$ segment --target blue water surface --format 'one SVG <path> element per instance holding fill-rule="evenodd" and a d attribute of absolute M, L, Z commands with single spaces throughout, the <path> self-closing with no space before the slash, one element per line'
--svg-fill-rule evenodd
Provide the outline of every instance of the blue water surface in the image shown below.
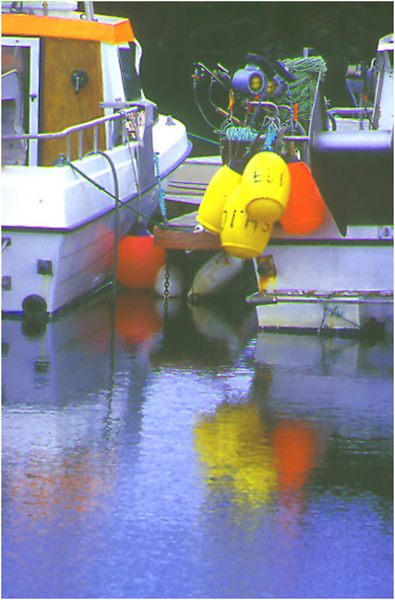
<path fill-rule="evenodd" d="M 191 307 L 172 303 L 167 310 L 148 293 L 121 291 L 114 307 L 109 296 L 56 319 L 38 332 L 17 320 L 3 320 L 3 479 L 3 513 L 2 594 L 9 598 L 393 598 L 392 423 L 392 346 L 390 342 L 364 343 L 353 340 L 257 333 L 255 314 L 249 310 L 224 313 L 218 306 L 202 305 Z"/>

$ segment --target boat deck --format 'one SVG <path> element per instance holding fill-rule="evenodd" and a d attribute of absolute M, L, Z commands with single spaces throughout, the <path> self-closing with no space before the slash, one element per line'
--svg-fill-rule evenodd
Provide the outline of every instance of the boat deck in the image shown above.
<path fill-rule="evenodd" d="M 155 226 L 153 230 L 155 245 L 170 250 L 219 250 L 221 247 L 219 236 L 211 233 L 205 230 L 201 230 L 197 220 L 196 222 L 197 210 L 170 220 L 167 225 L 159 226 Z"/>

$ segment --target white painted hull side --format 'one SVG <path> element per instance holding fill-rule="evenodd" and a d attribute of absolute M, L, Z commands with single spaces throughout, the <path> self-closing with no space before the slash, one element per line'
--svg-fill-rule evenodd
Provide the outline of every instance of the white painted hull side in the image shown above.
<path fill-rule="evenodd" d="M 362 296 L 352 301 L 344 300 L 339 296 L 332 301 L 327 299 L 296 301 L 286 298 L 276 298 L 274 305 L 258 306 L 257 311 L 258 325 L 261 330 L 269 330 L 290 331 L 295 330 L 322 333 L 347 333 L 358 332 L 374 320 L 381 324 L 386 332 L 390 333 L 393 329 L 393 302 L 392 297 L 386 299 L 377 297 L 374 301 Z"/>
<path fill-rule="evenodd" d="M 259 292 L 247 300 L 256 305 L 259 328 L 265 330 L 300 330 L 346 332 L 361 330 L 371 319 L 375 319 L 388 330 L 393 330 L 393 249 L 391 241 L 374 238 L 372 233 L 379 228 L 369 228 L 369 235 L 364 238 L 362 228 L 355 227 L 351 236 L 342 238 L 338 235 L 325 235 L 325 229 L 315 236 L 306 240 L 281 239 L 281 234 L 274 237 L 262 256 L 254 260 Z"/>
<path fill-rule="evenodd" d="M 167 128 L 163 119 L 153 129 L 153 146 L 158 159 L 151 187 L 142 190 L 138 180 L 139 164 L 137 157 L 137 145 L 120 146 L 106 152 L 115 166 L 120 202 L 126 204 L 115 211 L 115 198 L 96 188 L 68 166 L 46 167 L 4 167 L 2 177 L 2 239 L 3 243 L 2 266 L 2 311 L 8 313 L 21 313 L 24 298 L 36 294 L 45 300 L 48 314 L 53 314 L 74 300 L 101 285 L 111 276 L 115 241 L 125 235 L 136 222 L 146 225 L 157 208 L 161 189 L 155 183 L 159 175 L 163 186 L 171 173 L 188 155 L 189 147 L 184 126 L 177 122 Z M 90 178 L 114 195 L 116 184 L 108 161 L 102 155 L 91 155 L 73 163 Z"/>
<path fill-rule="evenodd" d="M 11 246 L 6 249 L 3 258 L 3 285 L 6 272 L 11 279 L 11 290 L 3 290 L 2 299 L 2 312 L 22 312 L 23 302 L 28 296 L 37 295 L 46 301 L 48 314 L 53 314 L 74 300 L 103 284 L 111 276 L 114 252 L 115 230 L 115 210 L 89 222 L 84 226 L 67 232 L 32 229 L 24 231 L 18 230 L 3 233 L 3 237 L 9 233 L 12 240 Z M 120 208 L 117 239 L 127 234 L 132 224 L 126 208 Z M 38 273 L 39 264 L 44 265 L 51 262 L 50 273 Z M 154 209 L 157 203 L 152 198 L 154 191 L 149 194 Z"/>

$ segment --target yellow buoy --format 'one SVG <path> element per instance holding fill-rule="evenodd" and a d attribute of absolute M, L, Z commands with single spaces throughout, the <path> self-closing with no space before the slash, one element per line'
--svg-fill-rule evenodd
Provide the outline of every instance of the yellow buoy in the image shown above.
<path fill-rule="evenodd" d="M 273 223 L 279 220 L 284 212 L 287 205 L 290 192 L 290 175 L 287 164 L 279 155 L 274 152 L 264 151 L 258 153 L 251 158 L 246 167 L 243 174 L 242 179 L 248 199 L 246 206 L 247 213 L 250 218 Z"/>
<path fill-rule="evenodd" d="M 246 211 L 246 194 L 242 182 L 230 196 L 224 208 L 223 212 L 222 227 L 220 236 L 223 249 L 229 254 L 236 257 L 244 259 L 250 259 L 260 255 L 266 246 L 270 238 L 272 230 L 272 223 L 264 221 L 258 221 L 249 217 Z"/>
<path fill-rule="evenodd" d="M 219 233 L 221 228 L 222 212 L 227 199 L 241 181 L 241 174 L 235 170 L 226 165 L 222 165 L 213 176 L 210 181 L 200 204 L 197 216 L 197 221 L 207 230 L 217 234 Z"/>

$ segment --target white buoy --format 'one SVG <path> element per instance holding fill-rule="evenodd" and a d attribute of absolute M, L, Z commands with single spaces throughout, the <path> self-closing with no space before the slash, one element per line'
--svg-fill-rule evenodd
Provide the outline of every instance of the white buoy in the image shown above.
<path fill-rule="evenodd" d="M 239 334 L 235 326 L 226 320 L 222 314 L 208 306 L 204 304 L 190 305 L 190 310 L 193 321 L 198 332 L 207 338 L 216 342 L 222 343 L 230 354 L 233 354 L 240 351 L 241 342 Z"/>
<path fill-rule="evenodd" d="M 219 291 L 241 272 L 244 262 L 243 260 L 229 255 L 225 251 L 220 251 L 213 256 L 197 271 L 188 294 L 188 298 L 193 298 L 211 295 Z"/>

